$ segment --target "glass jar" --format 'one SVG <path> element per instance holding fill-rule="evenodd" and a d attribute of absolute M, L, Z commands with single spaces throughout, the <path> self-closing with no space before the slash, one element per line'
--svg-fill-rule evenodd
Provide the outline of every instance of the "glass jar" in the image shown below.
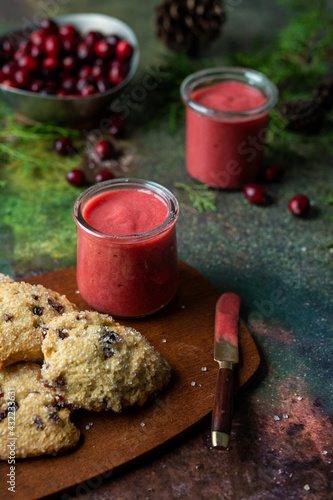
<path fill-rule="evenodd" d="M 247 68 L 217 68 L 203 70 L 190 75 L 182 82 L 180 90 L 181 96 L 186 108 L 186 169 L 190 176 L 212 187 L 221 188 L 238 188 L 256 180 L 261 172 L 262 168 L 269 111 L 276 104 L 278 97 L 278 91 L 275 85 L 263 74 Z"/>
<path fill-rule="evenodd" d="M 149 181 L 133 179 L 115 179 L 92 186 L 82 193 L 75 202 L 73 214 L 78 229 L 77 236 L 77 280 L 78 288 L 84 300 L 98 311 L 121 317 L 138 317 L 147 315 L 159 310 L 172 299 L 178 289 L 178 268 L 176 234 L 176 223 L 179 213 L 179 205 L 174 195 L 161 185 Z M 145 224 L 151 224 L 159 210 L 162 218 L 156 225 L 145 230 Z M 126 229 L 127 224 L 135 226 L 141 219 L 141 231 L 137 233 Z M 114 229 L 97 229 L 102 224 L 107 224 L 108 218 Z M 98 223 L 91 225 L 91 218 L 97 217 Z"/>

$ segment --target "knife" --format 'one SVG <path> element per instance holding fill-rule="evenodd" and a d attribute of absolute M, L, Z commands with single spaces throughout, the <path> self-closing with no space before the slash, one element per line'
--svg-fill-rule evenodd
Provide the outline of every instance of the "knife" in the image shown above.
<path fill-rule="evenodd" d="M 215 315 L 214 352 L 214 358 L 219 364 L 219 369 L 213 409 L 211 434 L 213 447 L 220 450 L 224 450 L 228 448 L 230 435 L 233 409 L 234 376 L 233 369 L 235 364 L 239 362 L 238 341 L 238 321 L 241 298 L 232 292 L 229 292 L 222 295 L 217 301 Z"/>

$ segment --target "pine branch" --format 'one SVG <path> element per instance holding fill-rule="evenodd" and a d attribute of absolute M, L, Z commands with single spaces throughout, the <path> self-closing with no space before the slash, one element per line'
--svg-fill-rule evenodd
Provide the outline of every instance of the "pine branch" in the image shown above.
<path fill-rule="evenodd" d="M 182 189 L 186 191 L 188 195 L 193 207 L 201 213 L 205 211 L 216 211 L 217 209 L 215 200 L 216 200 L 214 191 L 210 190 L 208 186 L 204 184 L 199 184 L 189 185 L 185 183 L 176 182 L 173 187 L 177 188 Z"/>

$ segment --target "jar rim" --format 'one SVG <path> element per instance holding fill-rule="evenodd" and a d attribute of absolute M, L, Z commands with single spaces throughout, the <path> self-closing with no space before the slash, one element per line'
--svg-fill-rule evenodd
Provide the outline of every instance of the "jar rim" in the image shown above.
<path fill-rule="evenodd" d="M 278 90 L 275 84 L 268 78 L 264 74 L 252 69 L 240 67 L 219 67 L 217 68 L 211 68 L 198 71 L 187 76 L 183 81 L 180 87 L 180 91 L 181 97 L 185 105 L 189 107 L 198 114 L 212 119 L 228 121 L 236 118 L 245 120 L 260 115 L 267 113 L 276 103 L 278 99 Z M 204 85 L 223 82 L 224 81 L 236 81 L 247 84 L 263 93 L 266 98 L 265 102 L 261 105 L 244 111 L 224 111 L 206 107 L 193 99 L 192 94 L 195 87 L 203 88 Z"/>
<path fill-rule="evenodd" d="M 74 203 L 73 214 L 74 219 L 77 225 L 92 235 L 98 237 L 111 240 L 114 242 L 130 243 L 147 240 L 164 232 L 174 225 L 179 215 L 179 206 L 178 201 L 171 191 L 159 184 L 152 181 L 130 178 L 118 178 L 98 183 L 90 187 L 81 193 Z M 167 218 L 159 225 L 148 231 L 140 233 L 128 235 L 119 235 L 106 233 L 95 228 L 89 224 L 83 217 L 82 208 L 87 201 L 96 196 L 102 193 L 120 189 L 147 190 L 152 192 L 159 197 L 166 203 L 169 210 Z"/>

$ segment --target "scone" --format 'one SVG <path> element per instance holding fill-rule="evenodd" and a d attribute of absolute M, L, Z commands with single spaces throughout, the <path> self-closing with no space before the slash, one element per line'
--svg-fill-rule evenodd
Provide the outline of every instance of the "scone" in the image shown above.
<path fill-rule="evenodd" d="M 42 327 L 46 324 L 53 318 L 70 311 L 77 310 L 77 307 L 69 301 L 66 297 L 59 294 L 40 285 L 33 285 L 22 282 L 0 282 L 0 369 L 10 364 L 20 361 L 36 361 L 42 359 L 41 343 L 42 337 L 41 333 Z"/>
<path fill-rule="evenodd" d="M 45 335 L 42 346 L 44 357 L 44 364 L 42 368 L 42 375 L 48 385 L 56 390 L 56 393 L 64 399 L 65 404 L 97 411 L 108 409 L 118 412 L 124 407 L 136 404 L 141 405 L 145 403 L 149 396 L 155 393 L 168 383 L 170 378 L 170 368 L 167 362 L 148 342 L 140 333 L 131 328 L 122 326 L 117 323 L 108 315 L 95 312 L 85 311 L 79 313 L 71 312 L 51 321 L 43 331 Z"/>
<path fill-rule="evenodd" d="M 10 276 L 0 273 L 0 283 L 13 283 L 16 281 L 10 277 Z"/>
<path fill-rule="evenodd" d="M 18 363 L 0 371 L 0 459 L 7 460 L 12 457 L 17 458 L 24 458 L 47 454 L 56 454 L 74 447 L 79 440 L 80 432 L 70 420 L 70 411 L 66 408 L 57 408 L 54 393 L 43 385 L 40 366 L 33 363 Z"/>

